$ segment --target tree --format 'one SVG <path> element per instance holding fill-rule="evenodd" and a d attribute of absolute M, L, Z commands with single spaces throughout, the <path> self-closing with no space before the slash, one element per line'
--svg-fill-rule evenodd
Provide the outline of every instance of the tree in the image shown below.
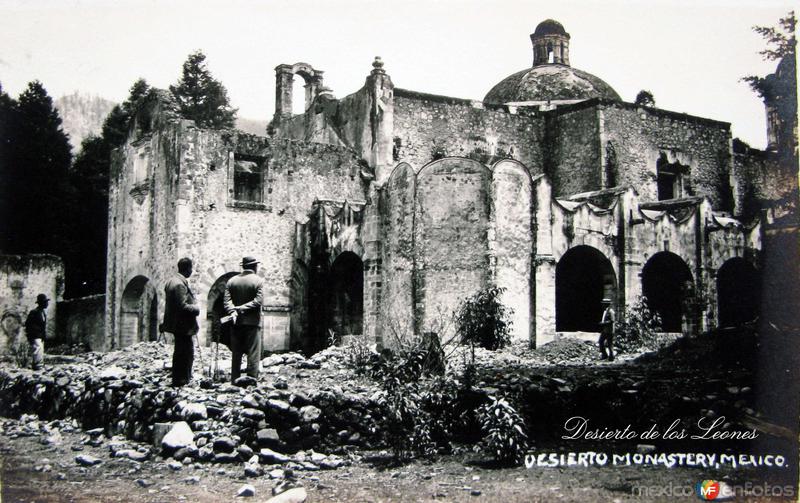
<path fill-rule="evenodd" d="M 796 22 L 794 11 L 790 11 L 786 16 L 778 21 L 779 27 L 754 26 L 753 30 L 764 38 L 767 43 L 767 48 L 758 52 L 766 61 L 783 60 L 788 61 L 793 70 L 794 66 L 796 47 L 796 38 L 795 34 Z M 753 91 L 763 98 L 769 98 L 776 95 L 780 95 L 788 90 L 776 89 L 775 79 L 770 79 L 770 76 L 764 77 L 749 75 L 740 79 L 749 85 Z"/>
<path fill-rule="evenodd" d="M 655 107 L 655 102 L 653 94 L 647 90 L 640 90 L 635 99 L 635 104 L 640 106 Z"/>
<path fill-rule="evenodd" d="M 84 140 L 70 172 L 70 184 L 73 189 L 77 204 L 73 208 L 74 220 L 81 223 L 74 230 L 72 236 L 78 253 L 67 261 L 69 273 L 66 278 L 66 296 L 80 296 L 103 292 L 105 287 L 107 236 L 108 232 L 108 199 L 109 177 L 112 152 L 126 141 L 131 120 L 141 102 L 151 89 L 145 80 L 140 78 L 130 88 L 128 97 L 121 105 L 116 105 L 105 119 L 100 136 L 90 136 Z"/>
<path fill-rule="evenodd" d="M 50 96 L 39 81 L 32 81 L 15 102 L 7 97 L 2 98 L 5 117 L 3 121 L 10 139 L 3 147 L 3 184 L 7 189 L 3 220 L 6 226 L 1 247 L 8 253 L 53 253 L 61 255 L 65 247 L 63 240 L 68 237 L 65 213 L 68 193 L 67 178 L 71 155 L 68 139 L 61 126 L 61 120 Z"/>
<path fill-rule="evenodd" d="M 182 116 L 195 121 L 199 127 L 222 128 L 232 128 L 234 124 L 237 110 L 231 108 L 225 87 L 218 81 L 213 78 L 205 63 L 206 57 L 201 51 L 196 51 L 188 56 L 187 60 L 183 63 L 182 75 L 176 86 L 170 86 L 170 91 L 178 103 Z"/>

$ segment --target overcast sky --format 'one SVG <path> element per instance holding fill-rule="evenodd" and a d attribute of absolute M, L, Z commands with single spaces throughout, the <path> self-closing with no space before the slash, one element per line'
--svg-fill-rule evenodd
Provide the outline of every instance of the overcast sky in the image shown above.
<path fill-rule="evenodd" d="M 396 87 L 479 100 L 501 79 L 532 64 L 529 36 L 537 24 L 548 17 L 560 21 L 571 35 L 570 58 L 572 66 L 595 74 L 611 85 L 625 101 L 633 101 L 639 89 L 651 90 L 660 108 L 731 122 L 734 135 L 761 149 L 766 145 L 763 103 L 739 78 L 747 74 L 766 74 L 774 71 L 775 62 L 763 62 L 757 52 L 764 47 L 763 39 L 751 30 L 751 25 L 773 25 L 796 4 L 786 0 L 719 0 L 579 1 L 557 0 L 335 1 L 270 1 L 0 0 L 0 84 L 15 97 L 32 79 L 39 79 L 54 98 L 78 90 L 121 102 L 135 79 L 142 76 L 153 86 L 166 87 L 178 79 L 182 62 L 191 51 L 203 49 L 212 73 L 227 87 L 230 99 L 242 117 L 267 120 L 274 112 L 274 66 L 303 61 L 325 72 L 325 83 L 340 98 L 357 90 L 363 83 L 375 55 L 381 55 Z"/>

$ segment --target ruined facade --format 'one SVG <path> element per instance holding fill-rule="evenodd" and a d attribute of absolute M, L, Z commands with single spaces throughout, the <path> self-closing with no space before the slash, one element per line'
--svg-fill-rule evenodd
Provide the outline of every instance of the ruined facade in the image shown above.
<path fill-rule="evenodd" d="M 242 255 L 258 256 L 269 289 L 262 314 L 265 350 L 318 350 L 335 337 L 358 333 L 385 346 L 408 334 L 446 329 L 444 321 L 461 300 L 489 284 L 505 288 L 503 300 L 513 311 L 513 338 L 539 346 L 560 336 L 596 333 L 604 295 L 612 298 L 619 311 L 644 295 L 663 318 L 664 331 L 689 333 L 752 319 L 757 314 L 760 259 L 766 222 L 759 210 L 764 205 L 796 195 L 797 179 L 767 152 L 735 150 L 728 123 L 623 102 L 607 82 L 569 65 L 569 35 L 558 22 L 548 19 L 532 33 L 533 66 L 503 79 L 480 101 L 437 96 L 395 87 L 378 57 L 360 90 L 338 100 L 323 84 L 323 73 L 304 63 L 276 67 L 276 111 L 266 137 L 199 128 L 178 116 L 167 92 L 153 92 L 140 109 L 112 171 L 106 317 L 108 346 L 117 347 L 156 337 L 157 322 L 163 312 L 163 283 L 182 255 L 194 258 L 196 274 L 190 280 L 201 303 L 201 338 L 208 343 L 217 333 L 223 283 L 236 272 Z M 297 77 L 305 81 L 305 113 L 292 115 L 292 84 Z"/>
<path fill-rule="evenodd" d="M 54 339 L 56 332 L 57 301 L 61 300 L 64 290 L 64 267 L 61 258 L 47 254 L 28 254 L 26 255 L 0 255 L 0 352 L 4 352 L 12 345 L 20 341 L 25 341 L 24 323 L 30 310 L 36 307 L 36 299 L 38 294 L 46 294 L 51 301 L 46 311 L 47 316 L 46 335 L 48 341 Z"/>

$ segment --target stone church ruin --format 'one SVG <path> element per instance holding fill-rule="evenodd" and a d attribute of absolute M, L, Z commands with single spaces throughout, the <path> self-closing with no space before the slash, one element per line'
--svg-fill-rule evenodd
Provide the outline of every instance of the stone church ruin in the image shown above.
<path fill-rule="evenodd" d="M 326 346 L 330 334 L 358 334 L 381 345 L 390 345 L 389 325 L 401 319 L 417 334 L 428 330 L 463 299 L 488 284 L 506 288 L 502 301 L 513 309 L 513 339 L 539 346 L 562 336 L 596 336 L 604 296 L 611 297 L 618 312 L 643 295 L 662 316 L 664 331 L 690 334 L 752 319 L 758 314 L 763 256 L 775 234 L 796 236 L 797 156 L 796 126 L 769 116 L 769 149 L 760 152 L 732 139 L 729 123 L 626 102 L 602 79 L 569 65 L 570 36 L 559 22 L 546 19 L 532 33 L 533 65 L 498 82 L 481 101 L 433 95 L 397 87 L 377 57 L 361 89 L 339 99 L 323 83 L 323 72 L 305 63 L 276 66 L 276 110 L 266 136 L 201 128 L 179 116 L 168 91 L 151 91 L 133 120 L 128 140 L 115 156 L 111 173 L 106 311 L 106 349 L 157 338 L 157 322 L 163 314 L 163 284 L 180 257 L 190 256 L 196 265 L 191 283 L 201 305 L 201 342 L 208 344 L 218 332 L 222 290 L 244 254 L 258 256 L 268 286 L 262 313 L 264 350 L 313 352 Z M 305 82 L 305 111 L 292 115 L 293 85 L 298 78 Z M 786 105 L 769 101 L 768 111 Z"/>

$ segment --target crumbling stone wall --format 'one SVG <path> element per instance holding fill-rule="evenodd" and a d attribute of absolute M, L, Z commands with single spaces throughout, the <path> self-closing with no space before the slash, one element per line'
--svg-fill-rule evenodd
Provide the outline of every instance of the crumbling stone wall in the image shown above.
<path fill-rule="evenodd" d="M 734 166 L 731 178 L 734 196 L 734 214 L 749 219 L 756 217 L 759 209 L 767 206 L 797 208 L 798 189 L 797 166 L 781 162 L 781 157 L 777 154 L 744 147 L 738 153 L 734 145 Z"/>
<path fill-rule="evenodd" d="M 489 106 L 478 102 L 414 92 L 402 89 L 395 89 L 394 108 L 394 158 L 418 166 L 424 165 L 438 158 L 449 156 L 467 157 L 488 165 L 504 158 L 513 158 L 523 163 L 536 174 L 542 172 L 542 161 L 541 140 L 543 132 L 543 120 L 533 112 L 509 112 L 506 108 Z"/>
<path fill-rule="evenodd" d="M 601 184 L 600 174 L 602 162 L 599 130 L 598 111 L 595 107 L 586 107 L 582 104 L 574 106 L 560 107 L 548 113 L 546 121 L 545 171 L 550 179 L 555 197 L 605 188 Z"/>
<path fill-rule="evenodd" d="M 24 337 L 24 324 L 28 314 L 36 305 L 37 294 L 46 294 L 51 301 L 46 312 L 47 316 L 46 336 L 48 340 L 55 338 L 56 332 L 57 301 L 61 299 L 64 289 L 64 270 L 62 260 L 57 256 L 45 254 L 30 254 L 26 255 L 0 255 L 0 352 L 4 351 L 12 344 Z"/>
<path fill-rule="evenodd" d="M 163 104 L 153 107 L 149 116 L 159 118 L 148 134 L 138 139 L 136 129 L 124 147 L 112 173 L 109 254 L 109 334 L 118 339 L 120 328 L 120 306 L 125 286 L 135 277 L 144 275 L 155 290 L 159 320 L 163 311 L 163 285 L 168 276 L 175 273 L 177 260 L 186 255 L 195 261 L 195 274 L 189 279 L 200 306 L 200 342 L 205 342 L 211 330 L 206 324 L 209 294 L 215 282 L 225 274 L 238 272 L 242 255 L 256 255 L 262 262 L 258 273 L 266 279 L 265 306 L 263 318 L 266 350 L 289 350 L 289 319 L 292 303 L 291 291 L 296 223 L 308 221 L 308 213 L 317 199 L 365 201 L 365 189 L 360 176 L 360 164 L 352 150 L 337 146 L 284 139 L 274 140 L 233 131 L 199 129 L 191 121 L 163 118 Z M 234 201 L 234 168 L 238 155 L 257 160 L 262 166 L 263 202 Z"/>
<path fill-rule="evenodd" d="M 619 102 L 602 101 L 599 105 L 602 143 L 611 142 L 616 155 L 616 171 L 617 184 L 635 187 L 644 201 L 657 200 L 656 181 L 656 164 L 661 153 L 689 167 L 690 171 L 684 183 L 684 196 L 707 196 L 715 209 L 729 211 L 733 209 L 733 203 L 729 176 L 733 168 L 730 128 L 728 123 Z"/>
<path fill-rule="evenodd" d="M 90 296 L 65 300 L 58 303 L 57 333 L 59 341 L 68 344 L 83 344 L 93 351 L 100 351 L 106 349 L 105 328 L 105 294 Z"/>
<path fill-rule="evenodd" d="M 415 247 L 417 303 L 417 316 L 422 330 L 435 328 L 448 318 L 455 306 L 487 284 L 489 279 L 488 237 L 490 204 L 489 199 L 491 174 L 488 169 L 477 161 L 460 158 L 446 158 L 429 164 L 421 169 L 417 177 L 415 208 Z"/>

